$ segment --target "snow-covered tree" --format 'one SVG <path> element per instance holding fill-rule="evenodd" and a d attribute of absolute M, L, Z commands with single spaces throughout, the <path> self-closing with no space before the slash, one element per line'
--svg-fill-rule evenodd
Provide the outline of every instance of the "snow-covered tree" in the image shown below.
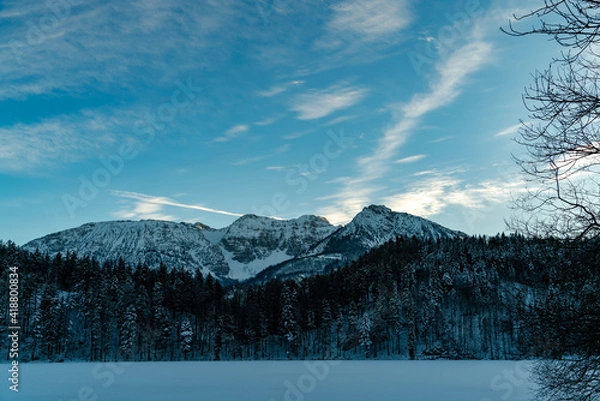
<path fill-rule="evenodd" d="M 180 330 L 181 344 L 180 342 L 181 350 L 184 356 L 184 359 L 187 360 L 188 354 L 192 351 L 193 333 L 192 326 L 188 318 L 186 316 L 181 323 Z"/>
<path fill-rule="evenodd" d="M 372 323 L 372 319 L 370 313 L 364 313 L 359 321 L 358 329 L 359 333 L 360 345 L 364 351 L 365 355 L 365 358 L 369 359 L 371 356 L 371 351 L 373 343 L 371 337 Z"/>
<path fill-rule="evenodd" d="M 286 282 L 283 286 L 281 297 L 282 309 L 282 325 L 283 337 L 288 345 L 289 349 L 288 353 L 288 357 L 291 357 L 290 352 L 295 354 L 297 350 L 297 340 L 299 333 L 299 325 L 297 319 L 297 293 L 293 284 Z"/>
<path fill-rule="evenodd" d="M 131 358 L 134 352 L 137 339 L 138 328 L 137 319 L 137 312 L 135 306 L 129 305 L 125 311 L 120 329 L 120 334 L 119 338 L 120 342 L 119 351 L 122 357 L 128 360 Z"/>

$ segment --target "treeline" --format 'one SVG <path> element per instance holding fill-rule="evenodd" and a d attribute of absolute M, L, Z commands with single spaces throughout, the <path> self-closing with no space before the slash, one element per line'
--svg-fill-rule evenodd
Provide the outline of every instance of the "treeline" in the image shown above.
<path fill-rule="evenodd" d="M 23 251 L 12 243 L 0 243 L 1 293 L 8 294 L 8 274 L 10 266 L 18 266 L 20 275 L 19 323 L 21 327 L 20 360 L 217 360 L 222 359 L 385 358 L 465 358 L 510 359 L 541 355 L 538 329 L 527 323 L 540 306 L 555 302 L 568 278 L 597 276 L 597 253 L 584 251 L 591 245 L 585 243 L 572 246 L 557 240 L 502 236 L 489 238 L 477 237 L 433 242 L 410 238 L 398 238 L 327 275 L 282 282 L 273 280 L 261 285 L 240 285 L 225 287 L 212 277 L 170 266 L 152 270 L 143 265 L 129 266 L 121 260 L 100 264 L 93 259 L 72 254 L 51 256 Z M 8 358 L 8 340 L 4 335 L 0 343 L 3 354 Z M 0 306 L 8 312 L 7 296 L 0 299 Z"/>

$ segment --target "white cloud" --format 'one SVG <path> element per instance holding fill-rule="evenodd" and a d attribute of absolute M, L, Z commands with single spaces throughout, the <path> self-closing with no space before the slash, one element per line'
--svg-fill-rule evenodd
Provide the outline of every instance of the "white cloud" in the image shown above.
<path fill-rule="evenodd" d="M 260 121 L 254 122 L 254 125 L 261 126 L 267 126 L 272 124 L 276 122 L 277 120 L 277 118 L 271 117 L 267 118 L 266 118 Z"/>
<path fill-rule="evenodd" d="M 113 214 L 116 218 L 137 220 L 148 219 L 156 220 L 175 221 L 179 219 L 176 216 L 163 213 L 164 206 L 160 204 L 150 203 L 142 201 L 136 201 L 131 209 L 124 209 L 114 213 Z"/>
<path fill-rule="evenodd" d="M 409 25 L 411 17 L 408 7 L 408 2 L 404 0 L 351 0 L 333 5 L 333 16 L 327 27 L 332 34 L 329 43 L 330 45 L 334 45 L 338 42 L 334 39 L 342 37 L 348 40 L 360 40 L 366 42 L 370 42 L 387 38 L 391 35 L 395 34 Z"/>
<path fill-rule="evenodd" d="M 367 204 L 372 203 L 376 192 L 373 182 L 384 177 L 386 173 L 390 170 L 391 162 L 400 147 L 404 145 L 426 115 L 453 102 L 460 94 L 469 77 L 480 69 L 490 60 L 492 47 L 490 43 L 483 41 L 479 27 L 475 25 L 470 33 L 466 35 L 467 41 L 453 44 L 454 47 L 445 52 L 446 56 L 438 61 L 436 67 L 437 77 L 431 81 L 427 92 L 415 94 L 408 103 L 394 107 L 394 118 L 390 126 L 385 129 L 374 151 L 358 160 L 359 173 L 354 177 L 347 180 L 338 193 L 333 196 L 334 204 L 329 207 L 322 209 L 319 213 L 329 218 L 328 212 L 333 213 L 340 219 L 344 216 L 346 220 L 350 219 Z M 354 193 L 360 193 L 361 197 L 356 197 Z"/>
<path fill-rule="evenodd" d="M 150 218 L 148 219 L 174 220 L 178 219 L 173 216 L 164 214 L 162 209 L 166 206 L 188 209 L 198 210 L 206 212 L 230 216 L 240 217 L 242 214 L 210 208 L 202 205 L 194 204 L 185 204 L 166 197 L 155 196 L 133 192 L 114 190 L 110 193 L 114 196 L 121 198 L 134 200 L 133 208 L 123 209 L 113 214 L 121 218 L 139 219 Z"/>
<path fill-rule="evenodd" d="M 249 130 L 249 126 L 244 124 L 240 124 L 232 127 L 226 131 L 223 135 L 224 136 L 219 137 L 214 140 L 216 142 L 227 142 L 239 136 L 243 133 L 247 132 Z"/>
<path fill-rule="evenodd" d="M 268 156 L 266 155 L 261 155 L 263 156 L 259 156 L 241 159 L 236 161 L 232 163 L 232 165 L 237 166 L 242 166 L 258 162 L 268 158 Z"/>
<path fill-rule="evenodd" d="M 274 86 L 266 90 L 257 92 L 257 95 L 261 97 L 272 97 L 285 92 L 295 86 L 299 86 L 305 82 L 301 80 L 292 81 Z"/>
<path fill-rule="evenodd" d="M 399 164 L 405 164 L 414 163 L 419 161 L 427 157 L 427 155 L 421 154 L 417 155 L 416 155 L 403 158 L 395 161 L 394 163 Z"/>
<path fill-rule="evenodd" d="M 346 116 L 341 116 L 331 120 L 326 123 L 327 126 L 336 125 L 341 123 L 345 121 L 348 121 L 356 118 L 359 116 L 353 115 L 350 115 Z"/>
<path fill-rule="evenodd" d="M 313 132 L 315 132 L 315 129 L 314 128 L 306 130 L 295 132 L 288 134 L 283 135 L 282 138 L 288 140 L 297 139 L 307 135 Z"/>
<path fill-rule="evenodd" d="M 525 190 L 525 183 L 519 179 L 506 180 L 502 178 L 497 178 L 480 182 L 476 184 L 470 184 L 449 175 L 434 175 L 436 176 L 412 184 L 406 191 L 383 198 L 383 202 L 393 210 L 406 212 L 424 217 L 429 217 L 443 213 L 449 206 L 456 206 L 468 209 L 483 209 L 493 204 L 502 204 L 511 200 L 512 195 Z"/>
<path fill-rule="evenodd" d="M 462 87 L 469 76 L 480 69 L 489 59 L 491 51 L 491 44 L 478 40 L 460 47 L 453 52 L 447 59 L 442 61 L 437 67 L 438 77 L 430 86 L 429 92 L 414 95 L 410 101 L 399 108 L 399 118 L 384 133 L 375 152 L 369 156 L 362 158 L 359 162 L 369 179 L 381 177 L 388 169 L 389 161 L 403 144 L 426 114 L 452 103 L 462 92 Z"/>
<path fill-rule="evenodd" d="M 481 68 L 486 63 L 490 61 L 491 51 L 491 44 L 481 40 L 477 40 L 466 44 L 457 49 L 437 67 L 438 77 L 435 83 L 431 85 L 430 92 L 415 96 L 402 110 L 406 118 L 419 118 L 428 113 L 434 110 L 452 103 L 461 92 L 461 86 L 464 85 L 466 78 Z"/>
<path fill-rule="evenodd" d="M 433 140 L 429 143 L 438 143 L 446 141 L 453 138 L 453 136 L 443 136 L 445 137 L 438 138 L 434 140 Z"/>
<path fill-rule="evenodd" d="M 50 168 L 56 165 L 74 162 L 88 157 L 94 153 L 99 154 L 115 145 L 118 131 L 123 129 L 123 119 L 127 117 L 123 114 L 111 117 L 95 112 L 85 111 L 78 115 L 72 116 L 62 116 L 28 124 L 19 123 L 14 125 L 0 128 L 0 171 L 25 172 L 30 172 L 45 168 Z"/>
<path fill-rule="evenodd" d="M 342 65 L 351 65 L 373 63 L 378 60 L 398 55 L 398 50 L 396 46 L 411 36 L 402 34 L 413 20 L 409 0 L 348 0 L 336 2 L 330 6 L 330 15 L 323 34 L 313 41 L 313 49 L 323 56 L 313 62 L 309 61 L 307 69 L 315 73 L 335 69 Z"/>
<path fill-rule="evenodd" d="M 204 66 L 213 65 L 224 57 L 225 44 L 233 34 L 229 28 L 235 18 L 236 2 L 229 0 L 179 4 L 166 2 L 133 0 L 128 2 L 80 2 L 75 6 L 63 7 L 75 2 L 48 2 L 60 8 L 58 15 L 44 2 L 38 5 L 32 0 L 8 3 L 2 11 L 3 22 L 0 26 L 0 35 L 8 45 L 0 48 L 0 99 L 22 99 L 32 95 L 66 91 L 82 92 L 91 89 L 107 92 L 113 88 L 140 90 L 142 84 L 148 91 L 169 85 L 183 74 L 190 75 Z"/>
<path fill-rule="evenodd" d="M 338 193 L 316 199 L 322 201 L 333 201 L 333 204 L 319 209 L 317 214 L 325 217 L 333 224 L 344 224 L 348 222 L 366 205 L 371 204 L 371 194 L 376 191 L 382 189 L 382 187 L 368 186 L 353 186 L 356 181 L 353 177 L 344 177 L 336 179 L 342 184 L 344 188 L 354 188 L 354 190 L 347 190 L 343 192 L 344 199 L 339 199 L 342 195 Z"/>
<path fill-rule="evenodd" d="M 523 125 L 520 123 L 505 128 L 494 134 L 495 137 L 499 137 L 509 135 L 515 134 L 519 129 Z"/>
<path fill-rule="evenodd" d="M 241 166 L 253 163 L 267 159 L 277 155 L 282 154 L 288 152 L 291 148 L 291 144 L 285 144 L 273 149 L 272 153 L 257 156 L 249 158 L 242 159 L 232 163 L 235 166 Z"/>
<path fill-rule="evenodd" d="M 337 111 L 348 108 L 356 104 L 364 98 L 368 92 L 365 88 L 335 85 L 323 90 L 313 90 L 307 93 L 297 96 L 292 103 L 291 110 L 298 113 L 297 118 L 301 120 L 309 120 L 321 118 L 329 115 Z"/>

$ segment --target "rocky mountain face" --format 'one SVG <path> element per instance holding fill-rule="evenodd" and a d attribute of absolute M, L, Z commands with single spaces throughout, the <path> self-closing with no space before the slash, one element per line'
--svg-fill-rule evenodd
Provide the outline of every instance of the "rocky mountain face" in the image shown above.
<path fill-rule="evenodd" d="M 448 229 L 431 221 L 404 213 L 394 212 L 384 206 L 372 205 L 364 209 L 349 223 L 342 227 L 333 226 L 326 219 L 316 216 L 304 216 L 290 220 L 281 220 L 253 215 L 242 216 L 226 228 L 214 229 L 201 223 L 193 224 L 146 220 L 142 221 L 120 221 L 86 224 L 80 227 L 59 232 L 34 240 L 24 245 L 24 249 L 50 254 L 75 252 L 80 256 L 89 255 L 101 262 L 121 257 L 129 264 L 145 263 L 152 268 L 157 268 L 162 263 L 169 267 L 180 267 L 192 271 L 199 269 L 205 274 L 211 274 L 222 279 L 244 280 L 254 278 L 263 280 L 274 277 L 291 277 L 321 273 L 329 268 L 356 258 L 370 249 L 401 235 L 432 239 L 461 237 L 462 233 Z"/>
<path fill-rule="evenodd" d="M 398 236 L 415 237 L 433 240 L 459 238 L 467 235 L 460 232 L 449 229 L 429 220 L 405 213 L 395 212 L 384 206 L 372 205 L 363 209 L 353 220 L 310 248 L 308 252 L 293 259 L 264 270 L 258 274 L 256 278 L 262 281 L 277 277 L 284 278 L 321 273 L 339 265 L 357 258 L 371 249 L 377 247 Z"/>
<path fill-rule="evenodd" d="M 358 256 L 373 248 L 399 236 L 413 236 L 421 238 L 438 240 L 454 238 L 463 235 L 459 232 L 451 230 L 429 220 L 405 213 L 395 212 L 384 206 L 372 205 L 363 209 L 352 221 L 318 244 L 311 250 L 310 255 L 340 253 L 349 256 Z"/>
<path fill-rule="evenodd" d="M 219 247 L 211 243 L 198 228 L 190 224 L 161 221 L 144 220 L 146 221 L 116 221 L 85 224 L 79 227 L 48 235 L 25 244 L 23 249 L 33 251 L 39 248 L 40 252 L 54 255 L 58 253 L 75 252 L 79 256 L 90 256 L 101 262 L 121 257 L 125 262 L 135 266 L 139 263 L 146 264 L 152 268 L 158 268 L 162 263 L 170 267 L 180 267 L 192 271 L 199 267 L 204 273 L 211 273 L 222 278 L 229 274 L 229 267 Z"/>

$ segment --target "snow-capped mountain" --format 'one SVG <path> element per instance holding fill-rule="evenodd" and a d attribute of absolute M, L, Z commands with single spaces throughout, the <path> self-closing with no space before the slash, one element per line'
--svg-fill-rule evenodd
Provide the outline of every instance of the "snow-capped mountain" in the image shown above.
<path fill-rule="evenodd" d="M 161 221 L 145 220 L 143 221 L 116 221 L 85 224 L 79 227 L 48 235 L 25 244 L 24 249 L 33 251 L 38 248 L 42 253 L 54 254 L 58 253 L 75 252 L 82 257 L 87 255 L 95 258 L 100 262 L 121 257 L 124 261 L 133 265 L 144 263 L 153 268 L 159 267 L 161 262 L 170 267 L 180 267 L 191 270 L 199 268 L 205 273 L 211 272 L 221 278 L 229 273 L 229 267 L 219 247 L 207 240 L 200 229 L 190 224 Z"/>
<path fill-rule="evenodd" d="M 48 235 L 25 244 L 23 248 L 33 251 L 38 249 L 43 253 L 54 255 L 58 253 L 75 252 L 80 256 L 92 256 L 100 262 L 121 257 L 126 262 L 133 265 L 144 263 L 153 268 L 158 268 L 162 263 L 169 267 L 181 267 L 192 271 L 198 268 L 205 274 L 211 273 L 217 277 L 238 280 L 243 280 L 251 277 L 265 268 L 294 258 L 305 252 L 312 246 L 335 231 L 338 227 L 331 225 L 325 218 L 313 216 L 304 216 L 290 220 L 280 220 L 252 215 L 246 215 L 241 217 L 228 227 L 220 229 L 214 229 L 201 223 L 192 224 L 150 220 L 138 221 L 118 221 L 86 224 L 77 228 L 71 229 Z"/>
<path fill-rule="evenodd" d="M 129 264 L 145 263 L 152 268 L 156 268 L 162 263 L 169 267 L 181 267 L 192 271 L 198 268 L 205 274 L 211 273 L 221 279 L 243 280 L 255 277 L 261 280 L 273 277 L 286 277 L 315 274 L 355 258 L 369 250 L 401 235 L 432 239 L 451 238 L 464 235 L 422 218 L 403 213 L 394 212 L 384 206 L 371 205 L 362 210 L 353 220 L 343 227 L 333 226 L 324 218 L 316 216 L 304 216 L 290 220 L 281 220 L 253 215 L 242 216 L 226 228 L 215 229 L 200 223 L 192 224 L 150 220 L 138 221 L 120 221 L 86 224 L 80 227 L 63 231 L 34 240 L 24 245 L 25 249 L 50 254 L 75 252 L 80 256 L 90 255 L 101 262 L 121 257 Z"/>
<path fill-rule="evenodd" d="M 304 216 L 291 220 L 281 220 L 253 215 L 245 215 L 238 219 L 229 226 L 218 243 L 231 269 L 230 278 L 243 279 L 251 277 L 265 268 L 285 261 L 304 254 L 309 248 L 334 232 L 338 227 L 331 225 L 325 218 L 314 216 Z"/>
<path fill-rule="evenodd" d="M 399 236 L 416 237 L 435 240 L 447 238 L 454 238 L 464 234 L 451 230 L 429 220 L 405 213 L 395 212 L 385 206 L 377 205 L 372 205 L 365 208 L 346 225 L 311 249 L 310 255 L 340 253 L 358 256 L 371 249 Z"/>
<path fill-rule="evenodd" d="M 329 267 L 335 267 L 348 261 L 355 259 L 369 250 L 399 236 L 414 237 L 436 240 L 453 238 L 465 236 L 463 233 L 449 229 L 427 219 L 405 213 L 395 212 L 384 206 L 372 205 L 363 209 L 353 220 L 310 248 L 309 251 L 299 257 L 262 271 L 257 278 L 263 280 L 275 277 L 281 278 L 315 274 L 323 272 Z"/>

